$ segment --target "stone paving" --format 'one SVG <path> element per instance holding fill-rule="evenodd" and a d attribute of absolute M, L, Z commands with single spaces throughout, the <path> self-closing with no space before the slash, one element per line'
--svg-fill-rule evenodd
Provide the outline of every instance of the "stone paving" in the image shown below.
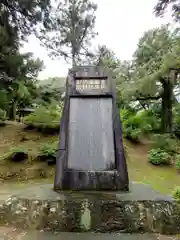
<path fill-rule="evenodd" d="M 57 232 L 52 233 L 48 232 L 30 231 L 26 232 L 19 229 L 11 228 L 0 227 L 0 240 L 110 240 L 108 239 L 115 240 L 121 240 L 119 239 L 128 240 L 176 240 L 180 239 L 178 236 L 169 236 L 150 234 L 124 234 L 120 233 L 110 234 L 103 234 L 83 233 L 55 233 Z"/>
<path fill-rule="evenodd" d="M 28 231 L 15 228 L 7 227 L 0 227 L 0 240 L 54 240 L 106 240 L 117 240 L 121 239 L 126 240 L 174 240 L 180 240 L 180 235 L 172 236 L 168 236 L 156 234 L 125 234 L 121 233 L 103 234 L 95 233 L 97 234 L 89 233 L 59 233 L 55 232 L 53 233 L 49 232 L 37 231 L 30 230 Z M 0 205 L 14 193 L 18 190 L 16 189 L 15 184 L 9 185 L 3 185 L 2 183 L 0 190 Z M 21 188 L 21 191 L 26 188 L 25 186 Z"/>

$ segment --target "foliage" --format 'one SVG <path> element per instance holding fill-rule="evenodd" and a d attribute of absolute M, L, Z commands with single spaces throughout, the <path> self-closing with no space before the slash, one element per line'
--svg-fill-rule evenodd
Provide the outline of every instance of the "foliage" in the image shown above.
<path fill-rule="evenodd" d="M 7 90 L 8 89 L 4 90 L 6 89 L 1 89 L 0 87 L 0 109 L 6 110 L 5 109 L 7 110 L 8 108 L 8 102 L 9 102 Z"/>
<path fill-rule="evenodd" d="M 157 16 L 163 16 L 165 12 L 165 10 L 169 7 L 171 7 L 171 10 L 172 16 L 176 21 L 180 21 L 180 15 L 179 0 L 158 0 L 158 2 L 155 7 L 155 12 Z"/>
<path fill-rule="evenodd" d="M 61 107 L 55 104 L 47 106 L 41 106 L 36 109 L 35 112 L 26 117 L 25 116 L 24 122 L 28 127 L 37 129 L 38 130 L 45 133 L 53 133 L 58 131 L 59 130 L 61 111 Z"/>
<path fill-rule="evenodd" d="M 16 112 L 18 108 L 30 105 L 31 104 L 31 100 L 34 96 L 34 81 L 42 67 L 42 62 L 38 59 L 34 59 L 31 53 L 20 54 L 19 50 L 21 43 L 20 41 L 25 39 L 28 35 L 33 33 L 35 31 L 38 24 L 43 23 L 44 27 L 48 20 L 48 13 L 50 9 L 50 1 L 39 1 L 35 0 L 31 1 L 29 0 L 25 1 L 17 0 L 13 1 L 7 0 L 2 0 L 0 3 L 0 72 L 0 108 L 7 110 L 8 117 L 14 120 L 16 119 Z M 38 30 L 40 26 L 39 24 Z"/>
<path fill-rule="evenodd" d="M 45 161 L 49 164 L 47 165 L 54 165 L 56 162 L 56 157 L 58 142 L 51 142 L 53 143 L 49 143 L 43 144 L 41 145 L 40 148 L 39 156 L 38 156 L 41 161 Z"/>
<path fill-rule="evenodd" d="M 175 163 L 176 169 L 180 170 L 180 154 L 177 154 L 175 157 Z"/>
<path fill-rule="evenodd" d="M 177 138 L 180 138 L 180 104 L 178 103 L 179 104 L 175 104 L 173 111 L 173 117 L 174 115 L 173 124 L 173 131 Z"/>
<path fill-rule="evenodd" d="M 126 109 L 122 109 L 120 113 L 123 126 L 123 132 L 125 137 L 132 140 L 137 142 L 141 140 L 140 139 L 144 134 L 144 136 L 158 129 L 159 125 L 158 123 L 158 119 L 155 116 L 151 111 L 146 111 L 144 110 L 137 113 L 135 111 Z"/>
<path fill-rule="evenodd" d="M 154 165 L 165 165 L 170 164 L 170 155 L 162 149 L 158 148 L 154 149 L 156 148 L 152 149 L 149 151 L 148 160 L 148 161 Z"/>
<path fill-rule="evenodd" d="M 138 142 L 139 141 L 142 134 L 142 132 L 140 128 L 139 122 L 137 121 L 136 120 L 135 113 L 133 112 L 131 112 L 126 109 L 122 109 L 120 113 L 123 127 L 123 133 L 125 137 L 136 142 Z"/>
<path fill-rule="evenodd" d="M 6 125 L 5 119 L 6 113 L 4 110 L 0 109 L 0 127 L 2 127 Z"/>
<path fill-rule="evenodd" d="M 160 117 L 156 111 L 156 110 L 152 108 L 153 109 L 146 110 L 142 110 L 138 116 L 143 119 L 144 125 L 143 124 L 144 133 L 154 132 L 158 132 L 160 129 Z"/>
<path fill-rule="evenodd" d="M 6 112 L 0 108 L 0 127 L 2 127 L 6 125 L 5 121 L 6 117 Z"/>
<path fill-rule="evenodd" d="M 45 29 L 41 31 L 40 37 L 42 44 L 46 46 L 49 51 L 51 56 L 56 57 L 62 56 L 66 59 L 72 59 L 72 66 L 76 65 L 81 59 L 89 54 L 88 48 L 90 41 L 95 35 L 93 31 L 94 26 L 95 22 L 95 17 L 94 13 L 95 13 L 97 7 L 94 3 L 89 0 L 65 0 L 58 3 L 55 7 L 51 9 L 50 16 L 50 21 Z"/>
<path fill-rule="evenodd" d="M 21 45 L 20 42 L 21 39 L 25 39 L 27 35 L 32 34 L 36 27 L 38 23 L 41 23 L 47 21 L 50 4 L 49 0 L 45 1 L 29 0 L 25 1 L 17 0 L 13 1 L 7 0 L 2 0 L 0 3 L 0 94 L 3 99 L 0 108 L 6 109 L 6 107 L 11 118 L 15 119 L 16 105 L 18 104 L 16 100 L 20 97 L 22 101 L 26 95 L 27 98 L 27 93 L 29 89 L 27 79 L 29 82 L 36 77 L 42 65 L 40 59 L 34 60 L 31 53 L 20 54 L 19 49 Z"/>
<path fill-rule="evenodd" d="M 180 202 L 180 187 L 175 187 L 172 193 L 173 198 L 178 202 Z"/>
<path fill-rule="evenodd" d="M 40 147 L 40 152 L 39 152 L 41 156 L 50 157 L 56 157 L 57 148 L 58 144 L 57 142 L 52 142 L 54 143 L 50 143 L 42 144 Z"/>
<path fill-rule="evenodd" d="M 169 134 L 155 134 L 153 137 L 153 148 L 159 148 L 164 151 L 169 153 L 170 154 L 174 154 L 178 152 L 178 143 L 177 139 L 173 136 Z"/>
<path fill-rule="evenodd" d="M 91 64 L 92 65 L 104 67 L 113 78 L 115 82 L 116 86 L 117 97 L 116 98 L 117 105 L 122 107 L 126 107 L 128 106 L 122 96 L 123 85 L 125 81 L 126 82 L 129 81 L 131 75 L 129 71 L 131 65 L 129 61 L 125 61 L 121 62 L 117 57 L 113 51 L 105 46 L 106 45 L 99 45 L 97 49 L 90 57 L 86 59 L 85 63 Z"/>
<path fill-rule="evenodd" d="M 117 70 L 119 66 L 120 62 L 120 60 L 118 59 L 113 51 L 105 46 L 106 45 L 99 45 L 97 49 L 87 61 L 88 61 L 88 64 L 105 67 L 113 76 L 116 76 L 117 74 Z"/>
<path fill-rule="evenodd" d="M 51 104 L 55 101 L 57 102 L 61 102 L 62 100 L 62 96 L 65 91 L 65 79 L 60 77 L 53 77 L 55 78 L 50 78 L 40 81 L 39 82 L 37 88 L 37 95 L 35 100 L 34 101 L 35 104 L 40 105 L 44 105 Z"/>
<path fill-rule="evenodd" d="M 19 147 L 14 147 L 16 148 L 11 148 L 9 152 L 6 154 L 4 158 L 11 161 L 15 162 L 19 162 L 23 161 L 28 158 L 28 153 L 23 148 Z"/>
<path fill-rule="evenodd" d="M 0 121 L 4 121 L 6 117 L 6 112 L 4 110 L 0 109 Z"/>
<path fill-rule="evenodd" d="M 34 31 L 37 24 L 41 22 L 42 23 L 46 26 L 48 19 L 48 14 L 51 6 L 50 5 L 50 0 L 43 0 L 39 1 L 35 0 L 25 0 L 27 1 L 17 0 L 12 1 L 10 0 L 1 0 L 0 5 L 1 14 L 0 17 L 0 27 L 5 25 L 7 29 L 10 30 L 10 26 L 13 30 L 13 31 L 17 31 L 18 35 L 24 39 L 25 36 L 30 34 Z"/>
<path fill-rule="evenodd" d="M 63 77 L 49 77 L 49 78 L 39 81 L 38 85 L 41 86 L 47 86 L 53 89 L 58 88 L 65 88 L 65 80 L 67 80 Z"/>
<path fill-rule="evenodd" d="M 177 86 L 179 79 L 179 74 L 180 59 L 179 55 L 180 49 L 179 33 L 177 30 L 171 31 L 168 25 L 166 25 L 159 28 L 153 29 L 146 32 L 144 34 L 140 40 L 137 49 L 134 54 L 134 57 L 131 68 L 131 81 L 126 84 L 123 84 L 124 93 L 123 94 L 131 101 L 149 102 L 148 106 L 152 106 L 150 101 L 155 101 L 159 100 L 161 105 L 161 127 L 162 131 L 167 132 L 172 132 L 172 108 L 174 96 L 173 90 Z"/>
<path fill-rule="evenodd" d="M 2 93 L 2 100 L 1 104 L 4 109 L 8 110 L 7 113 L 9 118 L 14 120 L 15 118 L 16 120 L 16 113 L 19 108 L 21 108 L 29 106 L 32 104 L 32 100 L 36 94 L 36 78 L 38 74 L 38 72 L 42 69 L 43 65 L 42 61 L 38 59 L 34 59 L 32 53 L 21 54 L 17 53 L 16 54 L 8 63 L 7 69 L 8 75 L 8 83 L 6 80 L 1 90 L 1 86 L 0 85 L 0 90 Z M 3 89 L 5 88 L 6 90 Z"/>

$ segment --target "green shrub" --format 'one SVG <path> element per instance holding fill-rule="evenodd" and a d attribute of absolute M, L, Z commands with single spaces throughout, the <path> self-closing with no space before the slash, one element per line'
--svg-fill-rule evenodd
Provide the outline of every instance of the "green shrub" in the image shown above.
<path fill-rule="evenodd" d="M 153 148 L 159 148 L 166 152 L 170 153 L 171 154 L 177 153 L 178 151 L 179 145 L 177 139 L 172 136 L 173 135 L 167 134 L 157 134 L 153 136 Z"/>
<path fill-rule="evenodd" d="M 154 165 L 166 165 L 170 164 L 171 159 L 169 154 L 163 150 L 159 148 L 155 149 L 151 149 L 149 152 L 148 159 L 149 163 L 150 163 Z"/>
<path fill-rule="evenodd" d="M 173 198 L 177 201 L 180 202 L 180 187 L 175 187 L 172 193 Z"/>
<path fill-rule="evenodd" d="M 151 132 L 155 132 L 159 131 L 160 127 L 160 119 L 154 111 L 150 110 L 144 110 L 140 112 L 137 115 L 140 120 L 141 118 L 141 127 L 144 134 L 147 134 Z"/>
<path fill-rule="evenodd" d="M 55 105 L 52 105 L 48 106 L 42 106 L 36 109 L 35 112 L 26 117 L 25 116 L 24 122 L 28 127 L 33 129 L 33 128 L 45 133 L 53 133 L 59 131 L 60 121 L 61 112 L 61 108 L 59 106 Z"/>
<path fill-rule="evenodd" d="M 6 111 L 5 111 L 0 108 L 0 120 L 3 121 L 6 119 Z"/>
<path fill-rule="evenodd" d="M 50 143 L 42 144 L 40 147 L 40 154 L 46 156 L 46 157 L 51 156 L 56 157 L 57 147 L 57 142 L 52 142 L 54 143 Z"/>
<path fill-rule="evenodd" d="M 122 109 L 120 113 L 123 129 L 123 135 L 127 138 L 133 141 L 138 142 L 140 140 L 141 134 L 142 133 L 140 127 L 139 129 L 139 125 L 136 121 L 135 117 L 135 113 L 126 109 Z"/>
<path fill-rule="evenodd" d="M 28 154 L 27 151 L 22 148 L 18 147 L 14 147 L 16 148 L 11 148 L 9 152 L 4 156 L 4 160 L 5 159 L 15 162 L 21 162 L 28 158 Z"/>
<path fill-rule="evenodd" d="M 123 127 L 123 130 L 124 136 L 130 139 L 138 141 L 140 140 L 141 136 L 146 135 L 152 132 L 157 132 L 160 128 L 160 120 L 156 114 L 151 110 L 144 110 L 140 111 L 137 113 L 134 111 L 127 109 L 122 109 L 120 113 Z"/>
<path fill-rule="evenodd" d="M 56 160 L 56 155 L 58 147 L 58 142 L 52 142 L 54 143 L 50 143 L 42 144 L 40 147 L 39 154 L 39 158 L 41 161 L 45 161 L 49 164 L 55 164 Z"/>
<path fill-rule="evenodd" d="M 178 102 L 178 105 L 177 103 L 173 109 L 173 117 L 174 115 L 173 120 L 173 131 L 176 136 L 176 137 L 180 139 L 180 105 Z"/>
<path fill-rule="evenodd" d="M 180 170 L 180 154 L 177 154 L 175 157 L 175 163 L 176 169 Z"/>
<path fill-rule="evenodd" d="M 152 132 L 154 126 L 155 129 L 155 123 L 157 122 L 155 116 L 150 116 L 147 111 L 142 111 L 138 113 L 133 112 L 126 109 L 122 109 L 121 112 L 121 117 L 123 128 L 123 133 L 125 137 L 129 139 L 134 141 L 139 142 L 141 137 L 144 135 L 146 135 L 151 132 Z"/>

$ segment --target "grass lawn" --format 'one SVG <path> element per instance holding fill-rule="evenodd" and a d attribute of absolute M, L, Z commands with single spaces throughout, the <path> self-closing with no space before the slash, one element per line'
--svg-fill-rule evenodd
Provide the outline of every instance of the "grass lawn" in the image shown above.
<path fill-rule="evenodd" d="M 154 166 L 148 163 L 147 153 L 150 148 L 150 146 L 141 144 L 141 145 L 132 144 L 132 143 L 125 141 L 127 148 L 128 155 L 127 160 L 129 176 L 130 180 L 147 184 L 151 185 L 153 188 L 163 193 L 171 194 L 174 187 L 179 186 L 180 186 L 180 174 L 178 174 L 175 168 L 170 166 Z"/>

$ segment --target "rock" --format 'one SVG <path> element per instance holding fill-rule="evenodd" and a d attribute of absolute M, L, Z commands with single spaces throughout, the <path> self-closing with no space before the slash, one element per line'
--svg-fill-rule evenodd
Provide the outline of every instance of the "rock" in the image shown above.
<path fill-rule="evenodd" d="M 20 141 L 22 142 L 30 140 L 31 139 L 27 136 L 25 135 L 21 137 Z"/>
<path fill-rule="evenodd" d="M 6 125 L 6 122 L 1 120 L 0 121 L 0 127 L 2 127 Z"/>
<path fill-rule="evenodd" d="M 21 162 L 28 158 L 28 154 L 23 152 L 16 152 L 12 153 L 12 154 L 9 158 L 11 161 L 16 162 Z"/>
<path fill-rule="evenodd" d="M 39 155 L 35 158 L 38 160 L 42 162 L 47 162 L 48 165 L 55 165 L 56 163 L 56 157 L 53 156 Z"/>
<path fill-rule="evenodd" d="M 56 163 L 56 157 L 50 157 L 46 159 L 48 160 L 47 161 L 48 165 L 55 165 Z"/>

